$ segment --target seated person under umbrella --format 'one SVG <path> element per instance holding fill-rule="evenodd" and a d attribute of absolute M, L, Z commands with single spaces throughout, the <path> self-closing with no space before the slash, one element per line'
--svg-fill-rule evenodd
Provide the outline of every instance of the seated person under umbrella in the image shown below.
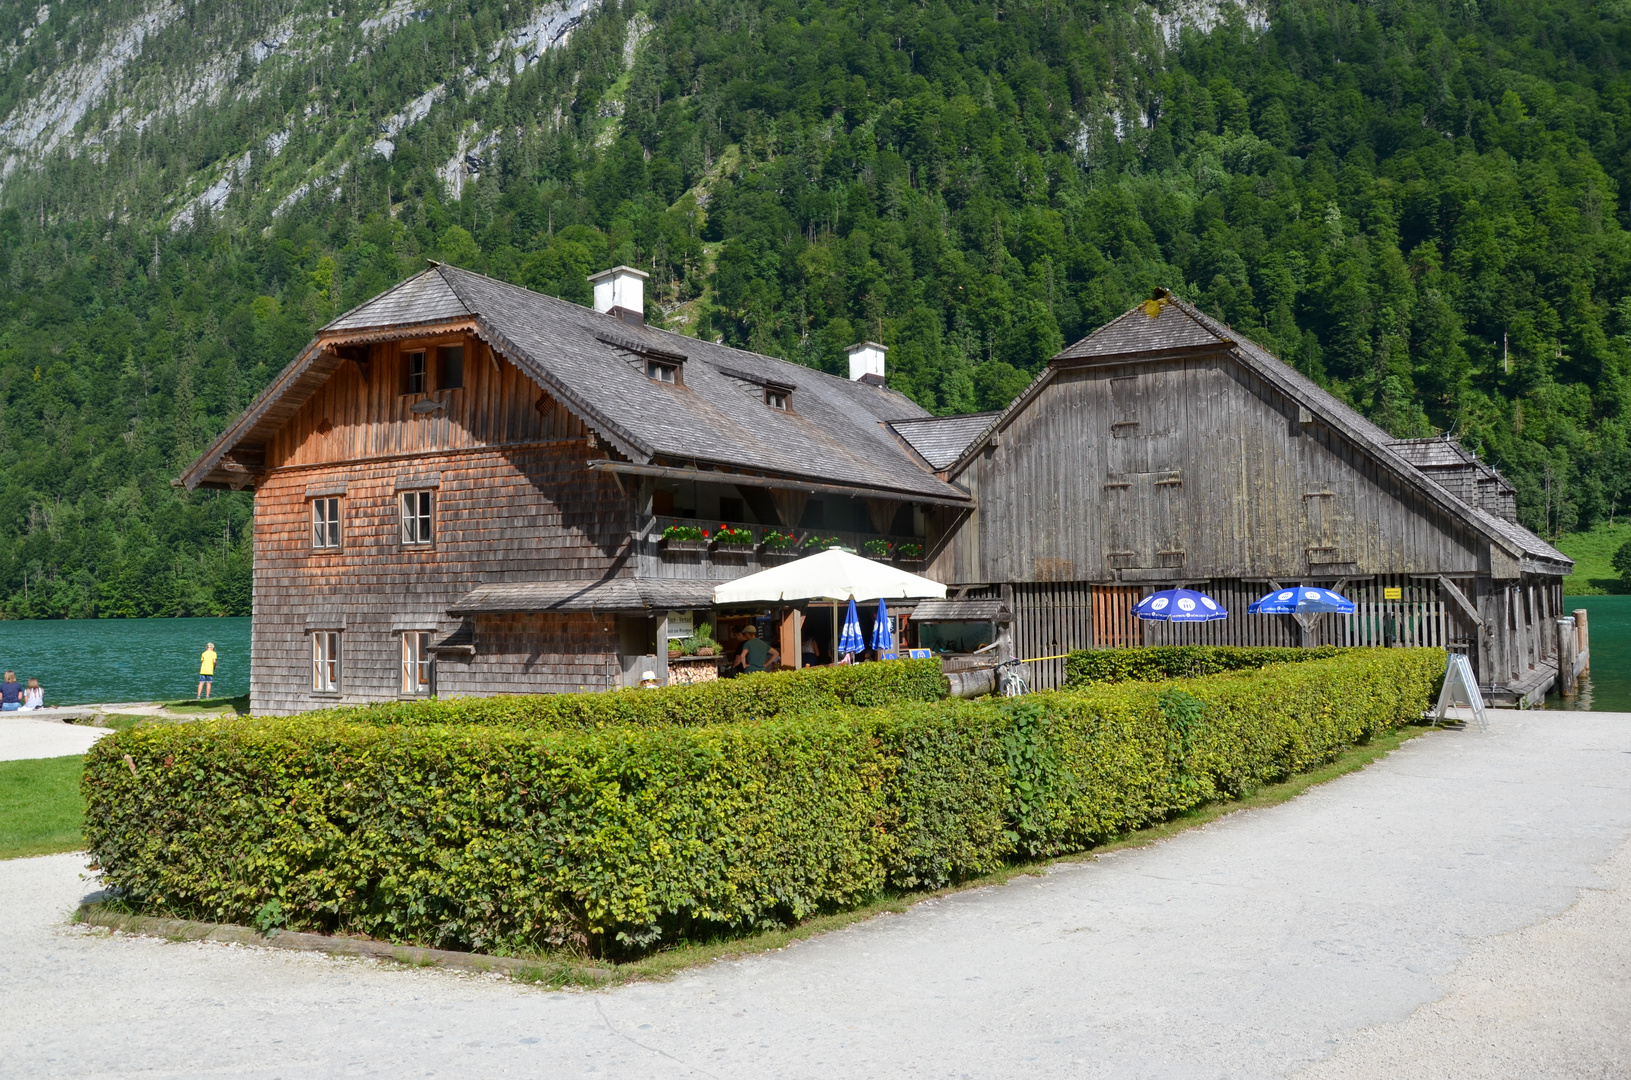
<path fill-rule="evenodd" d="M 734 666 L 748 673 L 760 672 L 780 664 L 780 655 L 777 649 L 758 638 L 756 625 L 748 624 L 742 631 L 745 639 L 736 657 Z"/>

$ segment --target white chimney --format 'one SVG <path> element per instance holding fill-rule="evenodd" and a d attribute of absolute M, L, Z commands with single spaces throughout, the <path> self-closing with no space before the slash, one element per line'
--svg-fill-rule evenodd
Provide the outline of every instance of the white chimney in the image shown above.
<path fill-rule="evenodd" d="M 864 341 L 847 347 L 849 359 L 849 377 L 852 381 L 861 380 L 883 386 L 885 375 L 885 355 L 888 347 L 875 342 Z"/>
<path fill-rule="evenodd" d="M 645 272 L 625 265 L 621 265 L 590 276 L 588 280 L 593 284 L 594 308 L 596 312 L 614 314 L 628 322 L 643 324 L 644 318 L 643 285 L 648 276 Z"/>

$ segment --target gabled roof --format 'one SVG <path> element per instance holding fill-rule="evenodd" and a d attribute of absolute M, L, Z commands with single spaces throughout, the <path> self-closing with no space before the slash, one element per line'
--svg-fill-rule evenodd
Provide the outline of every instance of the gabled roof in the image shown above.
<path fill-rule="evenodd" d="M 967 503 L 967 493 L 936 478 L 886 428 L 890 421 L 927 417 L 927 412 L 898 392 L 834 376 L 785 361 L 652 328 L 447 265 L 437 264 L 329 323 L 307 349 L 181 477 L 188 487 L 221 479 L 217 467 L 232 448 L 264 441 L 341 363 L 331 347 L 412 335 L 414 329 L 463 323 L 629 458 L 643 464 L 659 457 L 841 484 L 909 498 L 914 494 Z M 680 384 L 661 383 L 646 376 L 647 358 L 682 364 Z M 788 391 L 790 411 L 771 409 L 763 400 L 766 386 Z"/>
<path fill-rule="evenodd" d="M 1572 567 L 1572 561 L 1523 527 L 1467 503 L 1438 483 L 1396 448 L 1394 437 L 1266 350 L 1164 291 L 1060 352 L 1030 385 L 971 441 L 948 471 L 953 478 L 969 466 L 982 447 L 1033 402 L 1060 369 L 1084 364 L 1134 362 L 1194 354 L 1226 352 L 1289 399 L 1359 447 L 1391 473 L 1511 556 Z"/>
<path fill-rule="evenodd" d="M 979 413 L 892 421 L 890 427 L 936 469 L 944 469 L 956 462 L 973 439 L 986 429 L 998 414 L 996 411 Z"/>

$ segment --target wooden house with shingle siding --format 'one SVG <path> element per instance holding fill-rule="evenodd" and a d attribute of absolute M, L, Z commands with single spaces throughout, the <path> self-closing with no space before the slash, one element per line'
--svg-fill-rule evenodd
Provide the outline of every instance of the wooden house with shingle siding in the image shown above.
<path fill-rule="evenodd" d="M 1162 292 L 1056 356 L 1019 399 L 973 432 L 963 417 L 898 422 L 946 480 L 971 494 L 976 507 L 946 524 L 929 572 L 969 596 L 1001 594 L 1010 601 L 1019 655 L 1040 658 L 1087 646 L 1182 642 L 1251 645 L 1437 645 L 1468 650 L 1481 679 L 1499 701 L 1541 693 L 1555 672 L 1556 617 L 1562 614 L 1562 578 L 1573 566 L 1565 556 L 1516 523 L 1511 485 L 1450 439 L 1396 440 L 1266 351 Z M 1305 627 L 1289 617 L 1246 615 L 1250 600 L 1293 581 L 1331 586 L 1360 604 L 1355 617 L 1324 616 Z M 1176 584 L 1204 588 L 1232 612 L 1228 620 L 1189 626 L 1137 622 L 1129 612 L 1141 595 Z M 1059 680 L 1062 663 L 1037 665 L 1043 686 Z"/>
<path fill-rule="evenodd" d="M 595 277 L 596 311 L 444 265 L 435 266 L 330 323 L 182 476 L 183 485 L 255 490 L 255 581 L 251 699 L 256 713 L 289 713 L 326 704 L 429 694 L 571 691 L 624 686 L 651 667 L 666 675 L 666 614 L 711 607 L 713 585 L 784 558 L 776 551 L 669 550 L 660 537 L 669 525 L 733 523 L 759 539 L 774 528 L 858 546 L 869 538 L 921 543 L 926 510 L 969 507 L 968 495 L 940 478 L 887 425 L 928 415 L 874 376 L 851 380 L 644 326 L 640 273 L 623 267 Z M 781 647 L 798 656 L 798 619 L 787 617 Z"/>

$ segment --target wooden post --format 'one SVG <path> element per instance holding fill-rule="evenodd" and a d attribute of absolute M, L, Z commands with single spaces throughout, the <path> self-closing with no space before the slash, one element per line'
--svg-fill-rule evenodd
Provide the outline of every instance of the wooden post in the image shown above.
<path fill-rule="evenodd" d="M 1590 671 L 1590 656 L 1588 610 L 1584 608 L 1577 608 L 1572 611 L 1576 624 L 1578 648 L 1580 654 L 1584 659 L 1581 669 L 1582 674 Z"/>
<path fill-rule="evenodd" d="M 666 610 L 656 618 L 655 639 L 656 672 L 659 686 L 669 686 L 668 645 L 668 627 L 669 623 L 668 614 Z"/>
<path fill-rule="evenodd" d="M 802 627 L 803 617 L 802 612 L 795 608 L 785 612 L 780 624 L 780 649 L 782 666 L 786 668 L 799 669 L 802 665 Z"/>
<path fill-rule="evenodd" d="M 1564 617 L 1555 620 L 1558 637 L 1557 663 L 1559 692 L 1564 697 L 1575 697 L 1577 692 L 1577 683 L 1574 667 L 1576 639 L 1574 621 L 1572 617 Z"/>

